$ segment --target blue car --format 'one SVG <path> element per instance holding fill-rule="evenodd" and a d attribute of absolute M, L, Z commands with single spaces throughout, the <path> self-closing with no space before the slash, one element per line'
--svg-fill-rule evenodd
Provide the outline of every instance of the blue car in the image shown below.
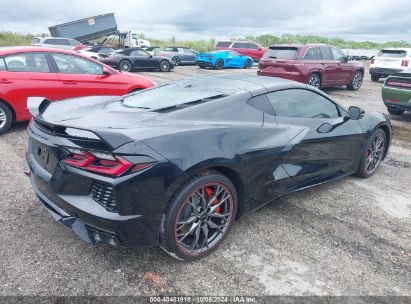
<path fill-rule="evenodd" d="M 197 54 L 196 64 L 201 68 L 206 68 L 208 67 L 220 70 L 224 68 L 251 68 L 254 62 L 252 58 L 247 56 L 240 55 L 240 54 L 234 51 L 226 50 L 220 50 L 218 51 L 214 51 L 205 53 L 201 53 Z"/>

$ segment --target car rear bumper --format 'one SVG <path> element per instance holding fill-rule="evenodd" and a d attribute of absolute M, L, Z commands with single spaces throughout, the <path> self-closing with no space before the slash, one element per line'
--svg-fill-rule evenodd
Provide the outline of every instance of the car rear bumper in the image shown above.
<path fill-rule="evenodd" d="M 382 68 L 377 67 L 373 68 L 370 68 L 369 73 L 372 75 L 380 77 L 387 77 L 392 74 L 395 73 L 403 71 L 403 69 Z"/>
<path fill-rule="evenodd" d="M 198 61 L 195 62 L 197 66 L 204 67 L 214 67 L 211 61 L 196 60 Z"/>
<path fill-rule="evenodd" d="M 257 75 L 261 76 L 265 76 L 282 78 L 299 82 L 304 83 L 305 83 L 306 79 L 305 79 L 304 75 L 298 72 L 288 72 L 286 71 L 279 73 L 271 71 L 267 71 L 266 69 L 260 69 L 258 70 L 257 71 Z"/>
<path fill-rule="evenodd" d="M 37 141 L 30 137 L 27 161 L 30 170 L 28 174 L 35 193 L 43 204 L 56 220 L 70 229 L 83 240 L 90 243 L 107 243 L 113 245 L 121 245 L 129 247 L 149 247 L 158 245 L 160 228 L 166 200 L 163 186 L 164 181 L 159 178 L 147 178 L 146 172 L 126 175 L 117 179 L 112 179 L 87 172 L 83 170 L 64 165 L 54 161 L 52 156 L 47 156 L 47 164 L 53 164 L 54 169 L 50 174 L 48 165 L 41 164 L 35 154 L 40 149 L 35 145 Z M 46 148 L 52 153 L 55 148 L 51 145 Z M 52 144 L 53 137 L 48 137 L 48 144 Z M 38 135 L 43 134 L 46 139 L 47 134 L 38 132 Z M 148 170 L 147 175 L 153 174 Z M 152 193 L 155 188 L 157 193 Z M 113 202 L 115 207 L 111 208 Z"/>
<path fill-rule="evenodd" d="M 411 111 L 411 90 L 409 89 L 404 89 L 392 87 L 388 87 L 384 85 L 383 89 L 382 90 L 382 96 L 385 106 L 390 108 Z"/>

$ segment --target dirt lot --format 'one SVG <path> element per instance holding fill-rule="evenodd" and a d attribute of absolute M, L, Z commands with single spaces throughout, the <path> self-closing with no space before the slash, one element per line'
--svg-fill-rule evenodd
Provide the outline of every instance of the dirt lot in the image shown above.
<path fill-rule="evenodd" d="M 0 295 L 154 295 L 160 292 L 167 294 L 239 295 L 411 295 L 411 112 L 401 117 L 392 117 L 395 135 L 390 155 L 375 176 L 366 180 L 352 177 L 291 195 L 268 206 L 239 222 L 219 249 L 209 257 L 199 262 L 189 264 L 175 261 L 158 248 L 135 250 L 85 244 L 63 226 L 55 222 L 37 200 L 23 172 L 25 165 L 24 157 L 27 138 L 25 130 L 26 124 L 20 124 L 6 135 L 0 137 L 0 182 L 2 210 L 0 214 Z M 326 91 L 344 105 L 356 105 L 368 110 L 386 111 L 381 100 L 381 82 L 373 84 L 367 74 L 362 88 L 357 93 L 338 88 Z M 175 71 L 168 73 L 143 73 L 162 84 L 198 74 L 223 72 L 199 70 L 195 67 L 177 67 Z M 256 73 L 255 68 L 247 71 L 227 71 L 241 73 Z"/>

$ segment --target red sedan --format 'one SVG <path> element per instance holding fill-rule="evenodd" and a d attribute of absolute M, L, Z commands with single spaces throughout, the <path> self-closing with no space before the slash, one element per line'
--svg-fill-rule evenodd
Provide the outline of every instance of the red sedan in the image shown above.
<path fill-rule="evenodd" d="M 38 96 L 45 97 L 53 101 L 83 96 L 104 95 L 124 95 L 134 91 L 151 87 L 156 85 L 152 80 L 136 74 L 121 73 L 95 60 L 84 57 L 73 51 L 39 47 L 7 47 L 0 49 L 0 134 L 7 132 L 14 122 L 30 120 L 31 116 L 27 108 L 27 98 L 31 96 Z"/>

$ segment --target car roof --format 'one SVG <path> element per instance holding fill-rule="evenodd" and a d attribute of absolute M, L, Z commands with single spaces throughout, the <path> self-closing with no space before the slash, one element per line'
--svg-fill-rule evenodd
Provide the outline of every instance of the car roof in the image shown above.
<path fill-rule="evenodd" d="M 287 44 L 275 44 L 270 46 L 269 48 L 276 47 L 295 47 L 299 48 L 304 47 L 317 47 L 324 46 L 331 47 L 331 45 L 316 43 L 318 44 L 310 44 L 294 43 L 291 43 Z"/>
<path fill-rule="evenodd" d="M 15 46 L 11 47 L 0 47 L 0 55 L 6 55 L 15 53 L 28 52 L 57 52 L 71 54 L 78 54 L 77 52 L 70 50 L 65 50 L 56 48 L 37 46 Z"/>
<path fill-rule="evenodd" d="M 194 77 L 176 82 L 177 83 L 184 87 L 193 87 L 197 86 L 204 91 L 220 91 L 229 95 L 233 95 L 237 93 L 244 93 L 244 91 L 248 91 L 253 95 L 277 90 L 293 88 L 306 88 L 306 85 L 298 82 L 292 81 L 282 78 L 271 77 L 242 74 L 230 74 L 206 75 Z"/>

